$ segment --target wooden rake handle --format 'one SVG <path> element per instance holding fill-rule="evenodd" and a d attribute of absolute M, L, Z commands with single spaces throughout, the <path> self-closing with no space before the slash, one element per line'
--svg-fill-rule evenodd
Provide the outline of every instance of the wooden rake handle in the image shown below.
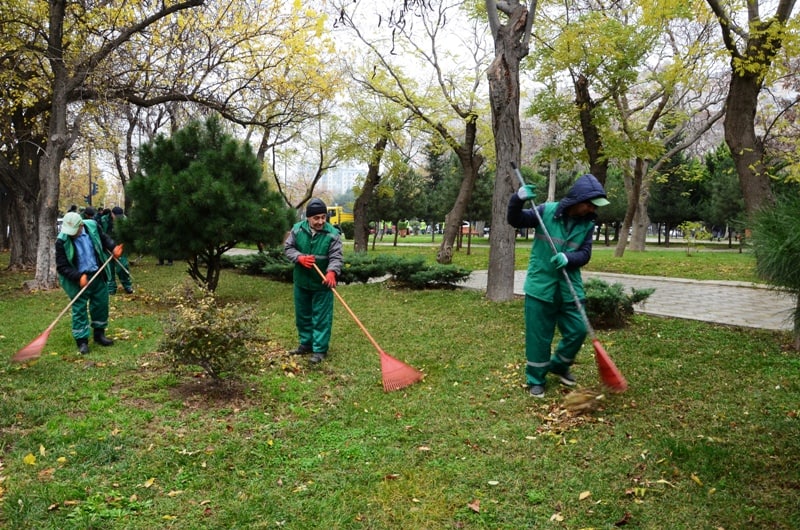
<path fill-rule="evenodd" d="M 380 354 L 384 353 L 383 351 L 377 342 L 368 331 L 348 305 L 335 288 L 331 287 L 331 289 L 334 294 L 342 304 L 350 315 L 378 352 Z M 324 281 L 325 279 L 325 275 L 314 262 L 313 267 Z"/>

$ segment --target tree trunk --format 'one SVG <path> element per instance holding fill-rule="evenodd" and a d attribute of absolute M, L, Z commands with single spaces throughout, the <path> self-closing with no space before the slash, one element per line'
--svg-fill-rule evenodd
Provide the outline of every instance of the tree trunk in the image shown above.
<path fill-rule="evenodd" d="M 479 169 L 483 162 L 483 157 L 475 152 L 475 146 L 477 139 L 477 117 L 473 116 L 466 122 L 464 142 L 460 147 L 454 150 L 458 157 L 463 169 L 463 179 L 453 207 L 447 214 L 445 220 L 445 230 L 443 240 L 437 253 L 437 262 L 441 264 L 448 264 L 452 263 L 453 245 L 460 231 L 461 221 L 465 218 L 465 213 L 473 192 Z"/>
<path fill-rule="evenodd" d="M 57 222 L 60 181 L 60 166 L 71 140 L 67 124 L 67 110 L 69 90 L 68 75 L 63 58 L 63 26 L 65 14 L 65 1 L 54 0 L 50 2 L 50 28 L 48 56 L 53 73 L 53 96 L 48 125 L 48 135 L 43 160 L 39 169 L 40 191 L 38 205 L 38 232 L 36 274 L 33 282 L 26 282 L 27 286 L 39 289 L 48 289 L 57 287 L 54 244 L 56 237 L 54 228 Z"/>
<path fill-rule="evenodd" d="M 625 188 L 628 195 L 628 204 L 624 219 L 619 234 L 617 244 L 615 248 L 615 257 L 623 257 L 628 241 L 628 233 L 634 221 L 638 208 L 640 192 L 642 183 L 641 178 L 643 163 L 641 159 L 636 159 L 634 166 L 633 175 L 625 174 L 623 177 L 625 184 Z"/>
<path fill-rule="evenodd" d="M 528 54 L 526 35 L 526 24 L 528 12 L 525 6 L 518 6 L 508 17 L 507 24 L 493 28 L 495 58 L 487 71 L 497 164 L 492 203 L 492 217 L 490 237 L 490 250 L 486 297 L 492 301 L 508 301 L 513 299 L 515 251 L 515 230 L 507 224 L 506 218 L 508 199 L 519 185 L 511 167 L 512 162 L 519 166 L 521 149 L 521 138 L 519 108 L 520 93 L 519 74 L 520 61 Z"/>
<path fill-rule="evenodd" d="M 593 120 L 592 114 L 596 104 L 590 96 L 588 85 L 588 79 L 583 75 L 579 75 L 574 84 L 576 96 L 575 102 L 579 113 L 582 134 L 584 141 L 584 145 L 588 156 L 590 167 L 590 173 L 594 175 L 604 187 L 608 169 L 608 160 L 603 155 L 603 147 L 601 135 Z"/>
<path fill-rule="evenodd" d="M 378 139 L 372 149 L 372 156 L 368 168 L 368 172 L 360 195 L 356 199 L 354 205 L 354 248 L 355 252 L 366 252 L 368 248 L 369 238 L 369 220 L 367 214 L 367 207 L 373 196 L 374 190 L 380 182 L 379 168 L 388 140 L 389 134 L 388 129 Z"/>
<path fill-rule="evenodd" d="M 751 215 L 764 205 L 772 204 L 774 200 L 770 185 L 770 179 L 763 164 L 764 152 L 763 140 L 756 135 L 754 126 L 761 84 L 756 75 L 738 75 L 734 72 L 731 79 L 727 101 L 727 108 L 724 124 L 724 132 L 725 140 L 730 149 L 740 181 L 747 214 Z"/>

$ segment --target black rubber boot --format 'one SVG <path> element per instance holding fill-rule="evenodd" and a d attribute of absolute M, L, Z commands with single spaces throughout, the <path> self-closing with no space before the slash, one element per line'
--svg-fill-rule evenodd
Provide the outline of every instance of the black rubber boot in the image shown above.
<path fill-rule="evenodd" d="M 105 336 L 105 329 L 97 328 L 94 331 L 94 342 L 102 346 L 110 346 L 114 344 L 113 340 Z"/>
<path fill-rule="evenodd" d="M 85 355 L 89 353 L 89 350 L 88 339 L 84 338 L 82 339 L 76 339 L 76 342 L 78 347 L 78 351 L 81 355 Z"/>

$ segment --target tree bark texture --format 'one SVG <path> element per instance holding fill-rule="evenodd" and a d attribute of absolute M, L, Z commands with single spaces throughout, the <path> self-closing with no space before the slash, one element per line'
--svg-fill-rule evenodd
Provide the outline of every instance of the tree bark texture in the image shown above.
<path fill-rule="evenodd" d="M 452 263 L 453 246 L 460 231 L 467 207 L 471 199 L 478 173 L 484 159 L 481 155 L 476 153 L 477 131 L 477 116 L 472 115 L 466 122 L 464 143 L 454 149 L 463 169 L 463 178 L 454 205 L 445 217 L 445 228 L 442 242 L 437 253 L 437 262 L 441 264 L 448 264 Z"/>
<path fill-rule="evenodd" d="M 576 96 L 575 102 L 578 110 L 583 139 L 590 166 L 590 173 L 594 175 L 604 187 L 608 170 L 608 161 L 603 155 L 603 145 L 601 135 L 593 120 L 592 115 L 596 105 L 589 92 L 589 82 L 585 75 L 579 75 L 574 84 Z"/>
<path fill-rule="evenodd" d="M 727 101 L 727 108 L 724 124 L 724 132 L 725 140 L 730 149 L 739 178 L 745 204 L 745 209 L 748 215 L 752 214 L 763 205 L 771 204 L 774 200 L 771 189 L 770 180 L 763 162 L 765 152 L 762 138 L 758 137 L 755 130 L 755 120 L 761 84 L 753 75 L 739 75 L 734 74 L 731 79 Z"/>
<path fill-rule="evenodd" d="M 361 194 L 356 199 L 354 205 L 354 248 L 355 252 L 365 252 L 368 250 L 369 236 L 367 207 L 373 197 L 374 191 L 380 181 L 379 167 L 388 141 L 388 129 L 376 142 L 372 150 L 372 155 L 368 166 L 368 170 L 362 190 Z"/>
<path fill-rule="evenodd" d="M 497 163 L 492 203 L 492 217 L 490 237 L 490 250 L 486 297 L 492 301 L 510 301 L 513 297 L 514 279 L 515 231 L 506 221 L 508 199 L 518 186 L 517 179 L 511 167 L 512 162 L 520 166 L 521 138 L 519 108 L 520 93 L 519 74 L 519 62 L 529 53 L 525 38 L 528 11 L 525 6 L 517 6 L 508 16 L 507 23 L 493 28 L 495 58 L 487 71 Z"/>

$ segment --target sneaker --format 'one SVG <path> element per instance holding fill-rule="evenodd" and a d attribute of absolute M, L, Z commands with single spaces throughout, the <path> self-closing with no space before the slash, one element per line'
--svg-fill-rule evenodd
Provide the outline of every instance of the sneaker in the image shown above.
<path fill-rule="evenodd" d="M 529 386 L 529 393 L 532 397 L 539 398 L 545 398 L 545 386 L 541 385 L 534 384 Z"/>
<path fill-rule="evenodd" d="M 308 354 L 312 353 L 312 349 L 308 346 L 301 344 L 295 349 L 288 352 L 291 355 L 299 355 Z"/>
<path fill-rule="evenodd" d="M 134 292 L 133 288 L 129 287 L 126 287 L 125 290 L 126 293 L 129 294 L 133 294 Z"/>
<path fill-rule="evenodd" d="M 324 352 L 314 352 L 309 360 L 309 362 L 313 364 L 317 364 L 323 361 L 326 357 L 326 353 Z"/>
<path fill-rule="evenodd" d="M 571 387 L 576 386 L 576 380 L 569 370 L 568 370 L 561 374 L 557 374 L 561 383 L 566 386 Z"/>

